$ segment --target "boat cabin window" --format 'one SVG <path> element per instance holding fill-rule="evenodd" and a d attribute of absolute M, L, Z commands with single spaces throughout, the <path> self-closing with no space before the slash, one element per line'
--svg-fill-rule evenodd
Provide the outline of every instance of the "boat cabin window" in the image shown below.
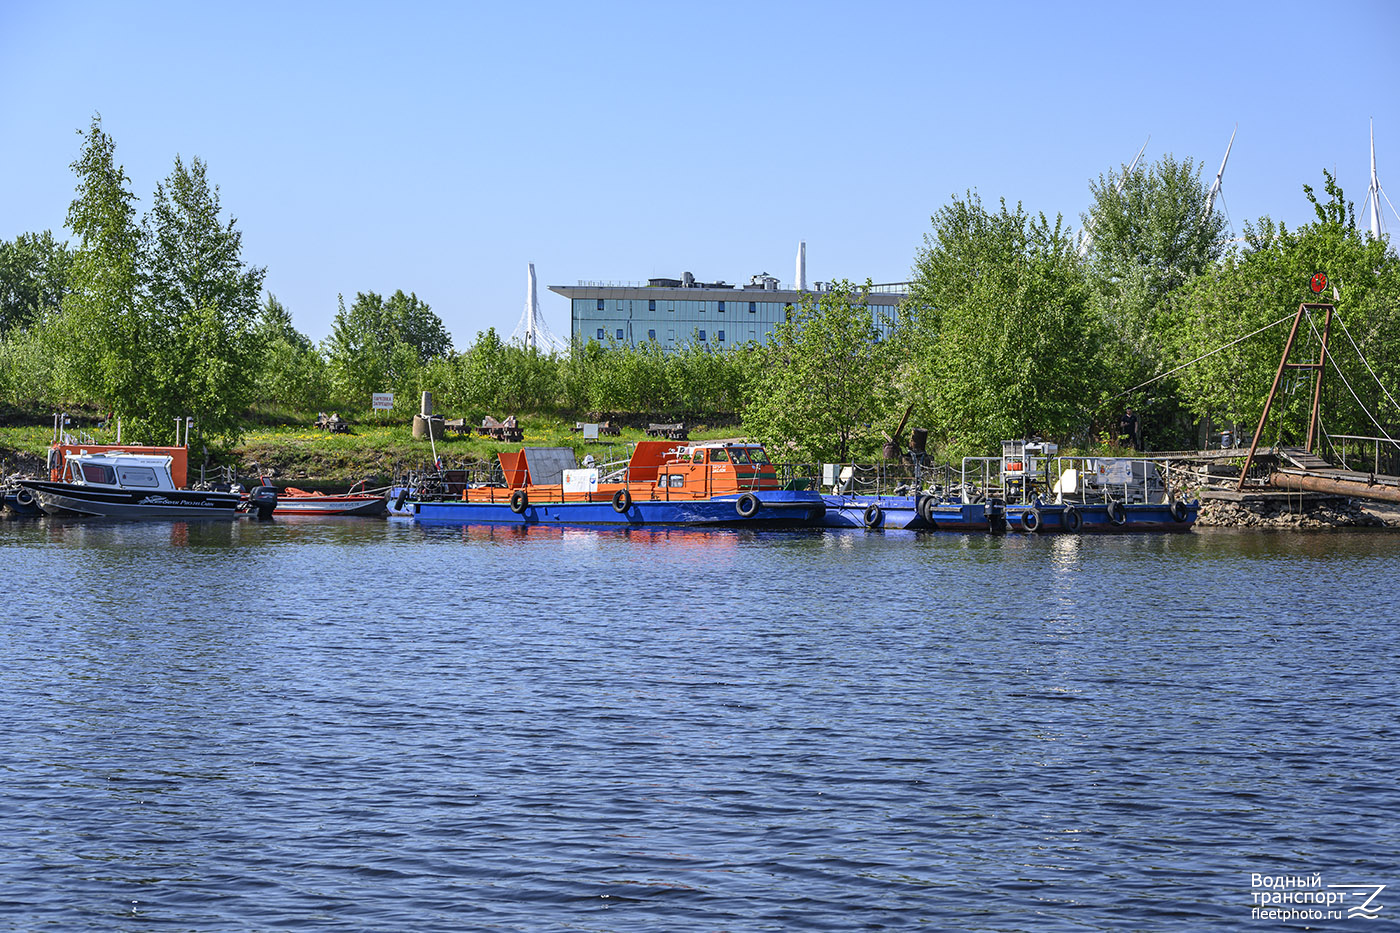
<path fill-rule="evenodd" d="M 747 448 L 751 462 L 760 465 L 767 465 L 769 461 L 763 448 L 757 447 Z"/>
<path fill-rule="evenodd" d="M 109 485 L 116 485 L 115 471 L 110 466 L 96 463 L 81 463 L 82 476 L 85 482 L 89 483 Z"/>
<path fill-rule="evenodd" d="M 711 462 L 729 462 L 729 453 L 724 449 L 711 449 Z"/>
<path fill-rule="evenodd" d="M 694 463 L 704 463 L 704 452 L 701 450 L 697 450 L 692 453 L 691 462 Z"/>
<path fill-rule="evenodd" d="M 730 448 L 729 452 L 734 463 L 745 463 L 749 462 L 746 448 Z"/>
<path fill-rule="evenodd" d="M 683 474 L 672 474 L 670 477 L 670 488 L 679 488 L 683 486 L 685 481 Z"/>
<path fill-rule="evenodd" d="M 156 488 L 159 484 L 155 470 L 149 467 L 145 467 L 124 465 L 117 468 L 117 475 L 122 485 L 128 487 Z"/>

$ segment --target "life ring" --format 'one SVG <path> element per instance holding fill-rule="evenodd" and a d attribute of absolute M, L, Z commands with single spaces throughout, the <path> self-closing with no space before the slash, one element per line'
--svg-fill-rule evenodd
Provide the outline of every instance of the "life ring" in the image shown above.
<path fill-rule="evenodd" d="M 865 527 L 870 528 L 876 528 L 881 527 L 883 520 L 883 513 L 880 507 L 875 504 L 871 504 L 865 511 L 863 517 Z"/>
<path fill-rule="evenodd" d="M 512 493 L 509 502 L 511 511 L 517 514 L 522 514 L 528 506 L 528 494 L 522 489 L 518 489 Z"/>
<path fill-rule="evenodd" d="M 22 486 L 15 494 L 15 501 L 19 506 L 27 508 L 32 506 L 35 501 L 35 497 L 32 491 Z"/>
<path fill-rule="evenodd" d="M 400 491 L 395 501 L 394 508 L 396 512 L 402 511 L 409 492 L 407 488 L 400 489 Z"/>
<path fill-rule="evenodd" d="M 1123 525 L 1126 521 L 1127 517 L 1125 508 L 1122 502 L 1117 500 L 1112 500 L 1108 503 L 1107 510 L 1107 516 L 1110 522 L 1115 525 Z"/>
<path fill-rule="evenodd" d="M 1183 500 L 1174 500 L 1171 505 L 1170 509 L 1170 513 L 1173 520 L 1179 523 L 1186 521 L 1189 513 L 1187 505 Z"/>
<path fill-rule="evenodd" d="M 1041 525 L 1041 514 L 1037 508 L 1031 508 L 1022 512 L 1020 518 L 1020 522 L 1022 529 L 1028 532 L 1036 532 Z"/>
<path fill-rule="evenodd" d="M 1070 506 L 1066 506 L 1062 518 L 1062 524 L 1065 530 L 1072 533 L 1077 533 L 1082 530 L 1084 518 L 1077 508 Z"/>
<path fill-rule="evenodd" d="M 625 489 L 621 489 L 616 492 L 612 499 L 612 508 L 619 514 L 625 513 L 632 507 L 632 497 L 629 490 Z"/>
<path fill-rule="evenodd" d="M 917 508 L 917 512 L 920 518 L 932 529 L 937 530 L 937 525 L 935 513 L 935 509 L 937 502 L 933 496 L 925 496 L 919 502 Z"/>
<path fill-rule="evenodd" d="M 758 498 L 754 495 L 750 493 L 745 493 L 738 498 L 735 505 L 737 513 L 740 517 L 747 518 L 753 517 L 757 512 L 761 504 Z"/>

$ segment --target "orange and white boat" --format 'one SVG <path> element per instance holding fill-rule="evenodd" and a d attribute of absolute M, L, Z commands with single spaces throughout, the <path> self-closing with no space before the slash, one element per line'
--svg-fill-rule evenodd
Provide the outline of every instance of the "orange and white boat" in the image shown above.
<path fill-rule="evenodd" d="M 637 443 L 625 468 L 603 478 L 598 467 L 578 466 L 572 448 L 528 448 L 498 455 L 505 482 L 462 489 L 459 497 L 414 497 L 411 490 L 400 492 L 394 508 L 423 522 L 532 524 L 537 523 L 634 525 L 807 525 L 819 520 L 826 506 L 816 491 L 784 489 L 761 444 L 725 442 L 679 445 L 674 441 L 644 441 Z"/>

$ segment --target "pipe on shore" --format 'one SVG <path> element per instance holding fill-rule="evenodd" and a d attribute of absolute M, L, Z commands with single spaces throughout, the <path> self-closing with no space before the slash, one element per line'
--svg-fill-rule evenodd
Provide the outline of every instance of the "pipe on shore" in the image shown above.
<path fill-rule="evenodd" d="M 1308 475 L 1274 472 L 1269 475 L 1269 484 L 1280 489 L 1322 493 L 1400 503 L 1400 487 L 1347 480 L 1334 479 Z"/>

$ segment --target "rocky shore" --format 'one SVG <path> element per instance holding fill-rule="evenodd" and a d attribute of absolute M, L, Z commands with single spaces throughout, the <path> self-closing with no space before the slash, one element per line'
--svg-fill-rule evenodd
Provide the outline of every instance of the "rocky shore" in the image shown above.
<path fill-rule="evenodd" d="M 1262 530 L 1315 530 L 1335 528 L 1387 527 L 1400 528 L 1400 506 L 1335 496 L 1289 495 L 1250 496 L 1235 500 L 1212 497 L 1209 492 L 1201 496 L 1202 505 L 1197 523 L 1199 527 L 1255 528 Z"/>

